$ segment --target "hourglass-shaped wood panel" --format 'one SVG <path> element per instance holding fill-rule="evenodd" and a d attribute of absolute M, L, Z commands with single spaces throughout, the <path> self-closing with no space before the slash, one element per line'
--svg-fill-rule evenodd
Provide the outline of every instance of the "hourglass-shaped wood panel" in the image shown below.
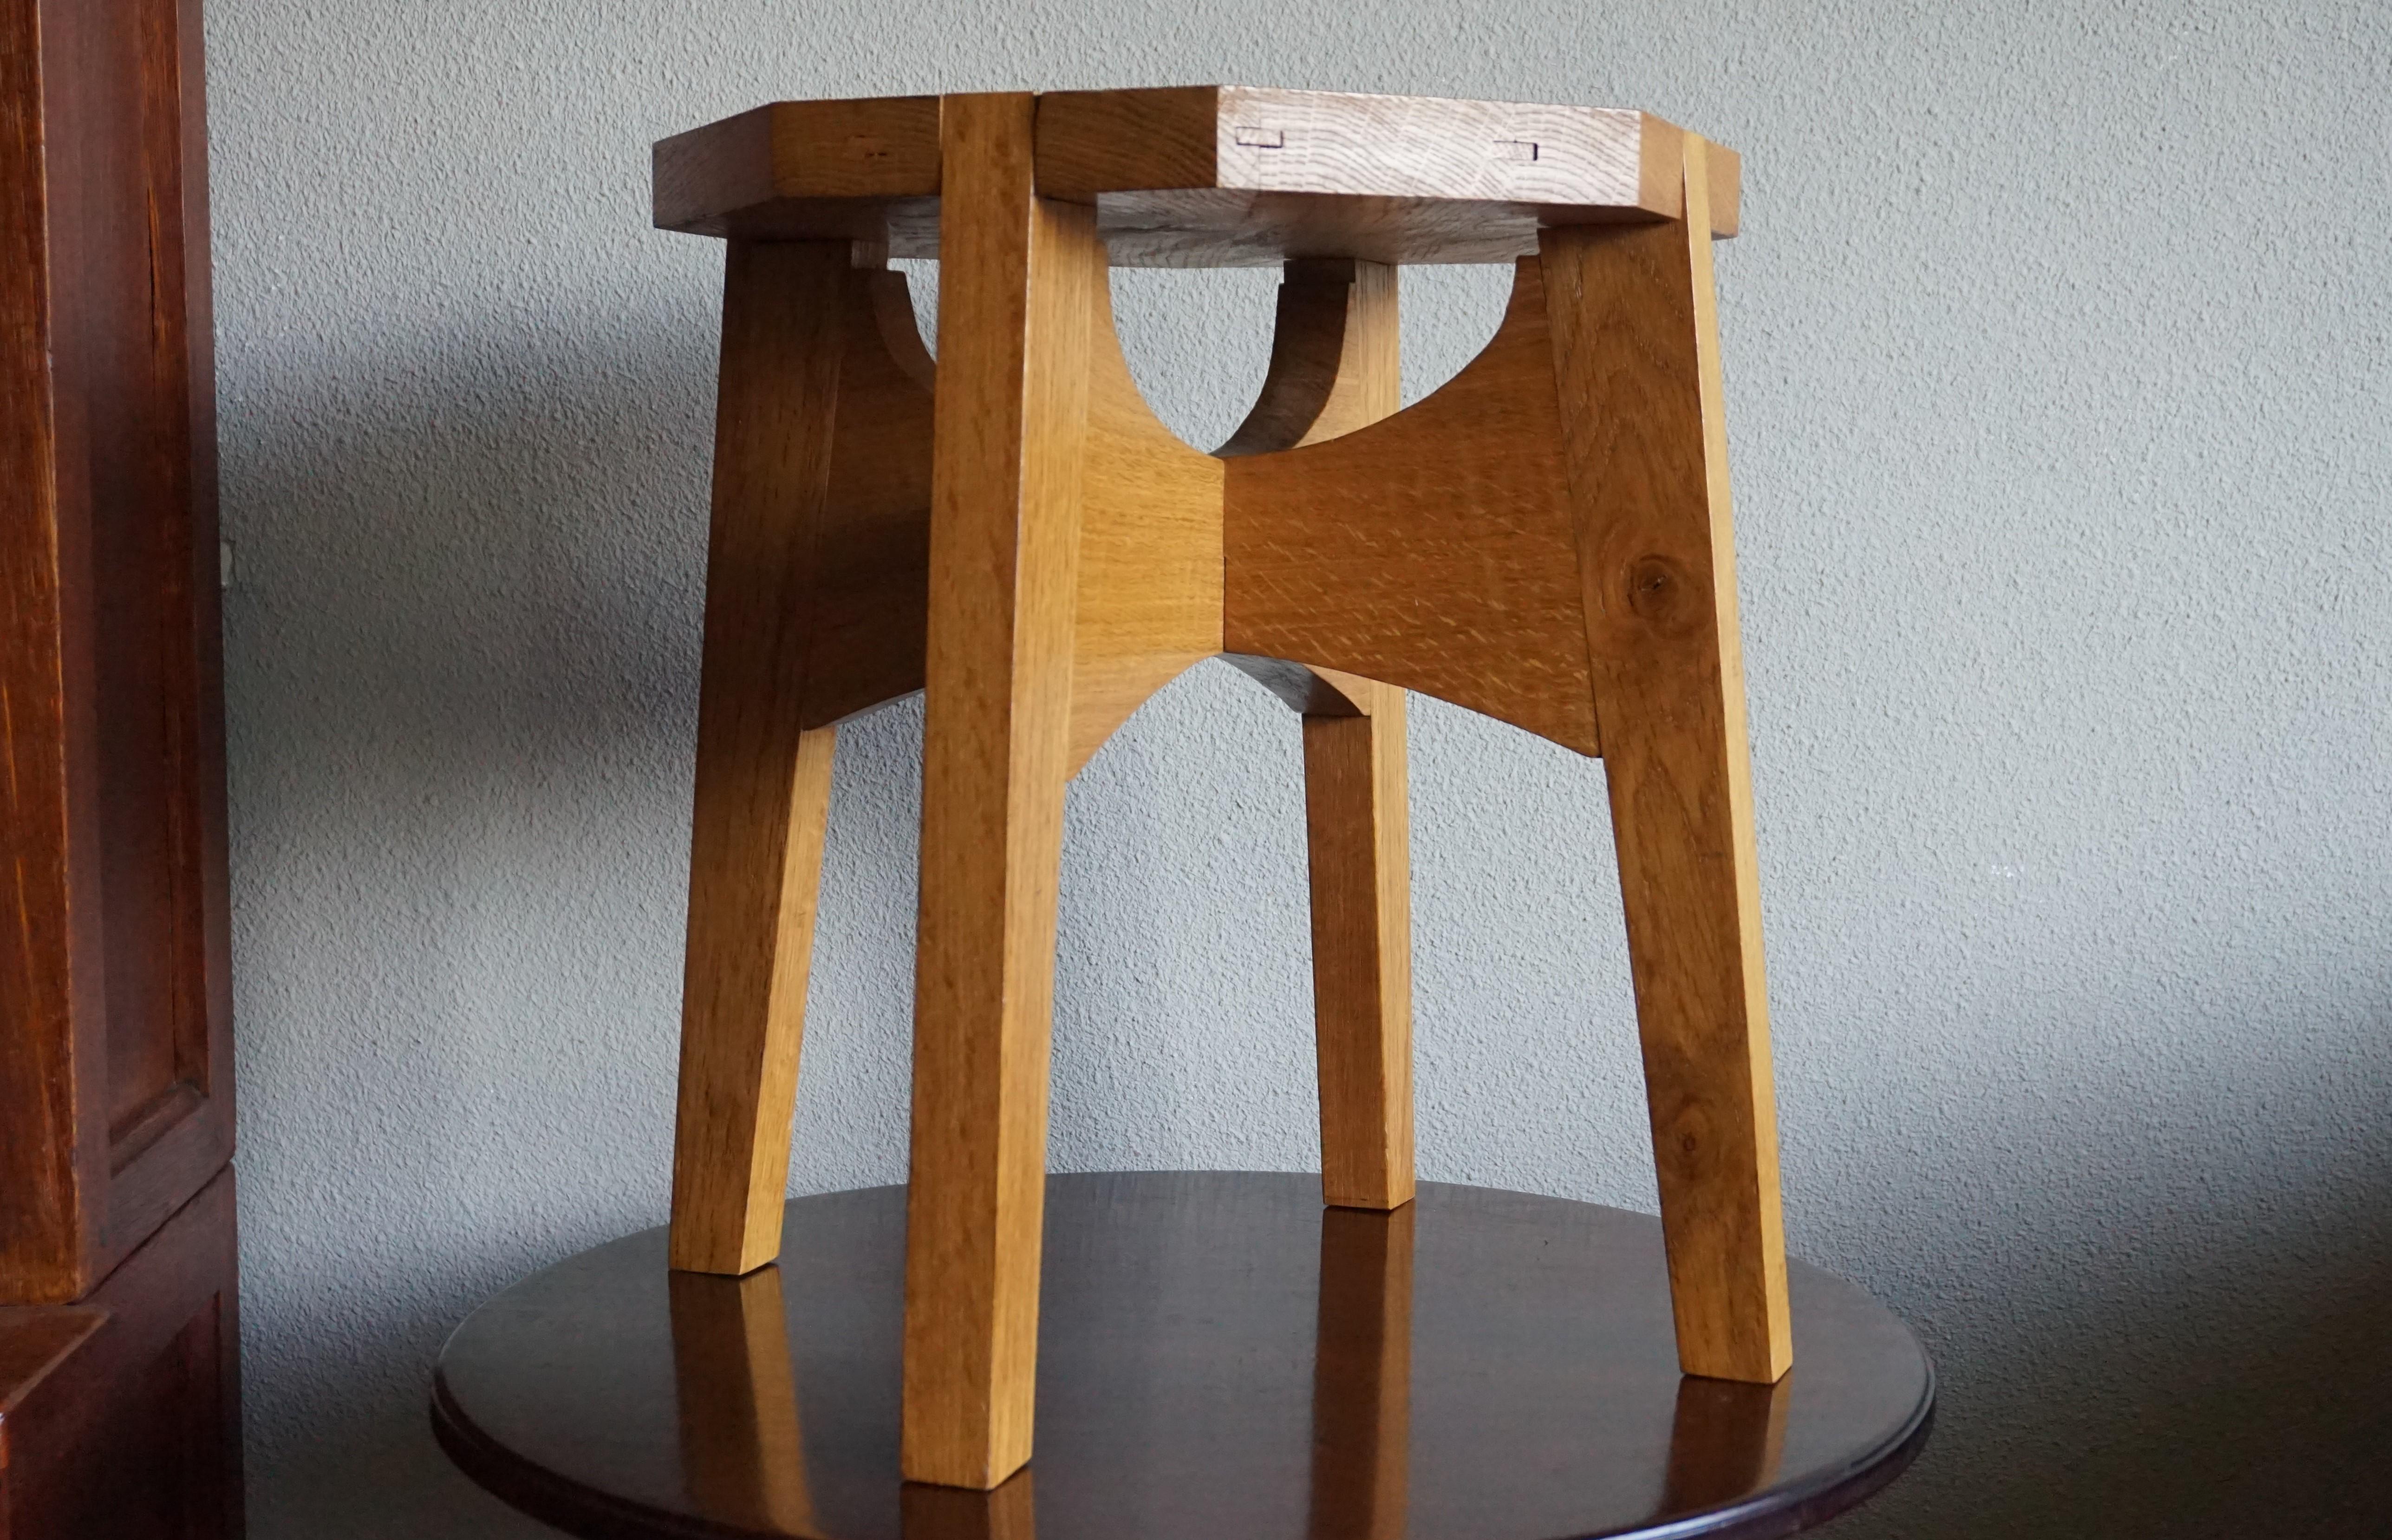
<path fill-rule="evenodd" d="M 1417 688 L 1606 760 L 1683 1364 L 1689 1373 L 1769 1384 L 1790 1362 L 1710 243 L 1734 228 L 1734 155 L 1639 112 L 1210 88 L 779 104 L 658 146 L 658 223 L 729 236 L 674 1199 L 674 1266 L 738 1274 L 775 1255 L 834 724 L 918 686 L 927 692 L 905 1358 L 904 1467 L 912 1480 L 991 1489 L 1030 1457 L 1056 898 L 1063 785 L 1145 698 L 1198 659 L 1224 654 L 1304 712 L 1326 1200 L 1390 1210 L 1412 1193 L 1402 692 Z M 1247 423 L 1212 456 L 1178 442 L 1138 398 L 1112 333 L 1108 264 L 1287 261 L 1269 382 Z M 1513 260 L 1514 296 L 1495 340 L 1445 388 L 1397 411 L 1394 261 Z M 940 257 L 939 364 L 925 359 L 890 251 Z"/>

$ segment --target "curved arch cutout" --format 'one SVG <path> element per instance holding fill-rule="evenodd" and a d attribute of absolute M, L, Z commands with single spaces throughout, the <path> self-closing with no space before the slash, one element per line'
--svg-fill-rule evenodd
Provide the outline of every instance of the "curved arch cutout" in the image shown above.
<path fill-rule="evenodd" d="M 1321 443 L 1227 461 L 1223 646 L 1232 652 L 1283 659 L 1400 685 L 1504 721 L 1584 754 L 1599 754 L 1584 613 L 1541 268 L 1532 257 L 1519 261 L 1505 318 L 1490 344 L 1441 389 L 1396 415 Z"/>

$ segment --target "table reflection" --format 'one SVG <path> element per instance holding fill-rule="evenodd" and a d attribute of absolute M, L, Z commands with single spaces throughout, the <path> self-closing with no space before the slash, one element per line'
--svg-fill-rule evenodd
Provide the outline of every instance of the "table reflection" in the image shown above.
<path fill-rule="evenodd" d="M 1415 1207 L 1408 1204 L 1391 1212 L 1326 1207 L 1321 1218 L 1318 1320 L 1312 1402 L 1313 1441 L 1307 1540 L 1397 1540 L 1405 1533 L 1406 1518 Z"/>
<path fill-rule="evenodd" d="M 769 1534 L 818 1535 L 806 1474 L 794 1364 L 789 1350 L 779 1269 L 768 1265 L 737 1278 L 676 1271 L 670 1273 L 670 1310 L 680 1451 L 687 1494 L 699 1511 L 719 1514 Z"/>
<path fill-rule="evenodd" d="M 1769 1486 L 1775 1478 L 1782 1455 L 1792 1372 L 1771 1386 L 1689 1377 L 1681 1379 L 1676 1396 L 1661 1511 L 1664 1516 L 1706 1508 L 1740 1499 Z"/>
<path fill-rule="evenodd" d="M 1415 1206 L 1390 1212 L 1332 1208 L 1321 1211 L 1311 1392 L 1311 1442 L 1306 1540 L 1401 1540 L 1407 1532 L 1412 1350 Z M 682 1481 L 694 1509 L 759 1534 L 829 1539 L 809 1487 L 798 1382 L 778 1267 L 769 1265 L 739 1279 L 674 1272 L 670 1280 L 670 1329 Z M 1773 1387 L 1686 1377 L 1677 1387 L 1658 1518 L 1730 1504 L 1767 1487 L 1776 1478 L 1786 1430 L 1790 1376 Z M 1035 1540 L 1032 1468 L 991 1492 L 905 1484 L 895 1514 L 902 1540 Z"/>

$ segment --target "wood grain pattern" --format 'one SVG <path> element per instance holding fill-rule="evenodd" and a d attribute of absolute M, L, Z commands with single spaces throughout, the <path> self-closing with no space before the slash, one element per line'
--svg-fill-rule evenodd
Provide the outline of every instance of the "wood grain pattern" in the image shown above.
<path fill-rule="evenodd" d="M 1404 688 L 1417 688 L 1593 756 L 1618 743 L 1611 782 L 1684 1364 L 1691 1372 L 1769 1382 L 1786 1367 L 1785 1301 L 1709 248 L 1735 158 L 1643 113 L 1211 89 L 940 98 L 935 189 L 945 206 L 940 369 L 920 354 L 901 283 L 854 257 L 922 241 L 918 206 L 872 237 L 733 248 L 694 886 L 683 1128 L 712 1192 L 676 1186 L 675 1262 L 738 1272 L 777 1244 L 765 1204 L 781 1181 L 832 722 L 924 684 L 927 698 L 902 1442 L 908 1480 L 989 1492 L 1030 1457 L 1062 784 L 1150 693 L 1198 659 L 1224 652 L 1304 712 L 1326 1199 L 1333 1206 L 1398 1209 L 1413 1195 Z M 1103 241 L 1115 183 L 1124 196 L 1225 200 L 1289 212 L 1249 254 L 1320 232 L 1325 253 L 1288 266 L 1270 373 L 1254 411 L 1216 458 L 1179 444 L 1142 401 L 1114 339 Z M 1398 413 L 1395 279 L 1357 231 L 1461 230 L 1499 206 L 1528 221 L 1496 236 L 1532 241 L 1498 335 L 1444 390 Z M 883 166 L 841 139 L 841 104 L 732 125 L 668 157 L 689 186 L 755 152 L 800 167 L 743 193 L 788 208 L 818 197 L 919 204 L 930 174 L 895 150 Z M 1222 231 L 1181 221 L 1147 232 L 1202 247 Z"/>
<path fill-rule="evenodd" d="M 808 728 L 830 726 L 921 689 L 927 619 L 933 366 L 918 333 L 904 276 L 880 269 L 877 259 L 859 255 L 842 303 L 841 350 L 829 480 L 817 539 L 814 587 L 805 610 L 811 627 L 802 721 Z"/>
<path fill-rule="evenodd" d="M 654 215 L 656 226 L 705 234 L 766 239 L 880 239 L 884 216 L 873 205 L 937 196 L 940 189 L 940 98 L 927 96 L 773 103 L 657 141 L 652 151 Z M 810 228 L 783 228 L 792 220 Z"/>
<path fill-rule="evenodd" d="M 994 1488 L 1030 1456 L 1045 1158 L 1056 889 L 1069 750 L 1082 473 L 1087 436 L 1090 334 L 1105 263 L 1089 209 L 1037 199 L 1033 185 L 1033 98 L 1023 94 L 945 98 L 942 175 L 951 224 L 942 263 L 936 412 L 904 1387 L 903 1468 L 910 1481 Z"/>
<path fill-rule="evenodd" d="M 1330 1205 L 1384 1209 L 1410 1202 L 1414 1189 L 1408 831 L 1403 690 L 1338 671 L 1234 654 L 1230 659 L 1304 713 L 1309 890 L 1324 1199 Z M 1327 441 L 1394 414 L 1401 402 L 1396 270 L 1371 262 L 1290 262 L 1280 293 L 1271 361 L 1255 406 L 1219 454 L 1232 459 Z"/>
<path fill-rule="evenodd" d="M 779 1271 L 769 1264 L 737 1279 L 676 1272 L 670 1281 L 670 1336 L 681 1468 L 694 1501 L 759 1534 L 821 1533 L 808 1481 L 799 1402 Z"/>
<path fill-rule="evenodd" d="M 1409 820 L 1403 691 L 1375 685 L 1366 712 L 1351 715 L 1306 715 L 1303 724 L 1317 1052 L 1325 1203 L 1339 1207 L 1387 1210 L 1410 1202 L 1414 1189 Z"/>
<path fill-rule="evenodd" d="M 1046 195 L 1098 202 L 1114 193 L 1217 190 L 1447 202 L 1527 208 L 1563 223 L 1575 212 L 1676 217 L 1681 206 L 1676 174 L 1682 131 L 1652 114 L 1620 109 L 1232 85 L 1046 93 L 1039 102 L 1039 184 Z M 1734 192 L 1725 189 L 1713 212 L 1733 233 Z M 1713 147 L 1720 166 L 1733 165 L 1734 152 Z"/>
<path fill-rule="evenodd" d="M 926 616 L 931 373 L 901 276 L 862 265 L 847 242 L 732 242 L 729 249 L 695 813 L 674 1192 L 674 1265 L 707 1272 L 743 1273 L 776 1256 L 836 722 L 920 687 Z"/>
<path fill-rule="evenodd" d="M 1221 85 L 1049 93 L 1037 98 L 1036 174 L 1040 194 L 1095 204 L 1114 266 L 1272 265 L 1290 257 L 1347 257 L 1381 262 L 1504 262 L 1533 254 L 1540 225 L 1677 216 L 1680 130 L 1655 116 L 1627 110 Z M 776 103 L 660 142 L 656 150 L 656 221 L 661 228 L 758 239 L 886 240 L 893 255 L 929 258 L 938 252 L 937 98 Z M 1736 229 L 1735 155 L 1713 147 L 1715 234 Z"/>
<path fill-rule="evenodd" d="M 1157 189 L 1202 189 L 1220 185 L 1217 153 L 1220 86 L 1192 85 L 1119 91 L 1068 91 L 1041 93 L 1037 107 L 1036 178 L 1043 195 L 1093 203 L 1100 193 L 1132 188 Z"/>
<path fill-rule="evenodd" d="M 673 1188 L 673 1265 L 706 1272 L 744 1273 L 776 1255 L 832 750 L 831 735 L 802 726 L 818 531 L 828 495 L 838 377 L 840 300 L 849 281 L 849 251 L 838 242 L 771 244 L 737 241 L 728 247 L 694 817 Z"/>
<path fill-rule="evenodd" d="M 1589 754 L 1599 752 L 1543 295 L 1536 263 L 1520 263 L 1507 316 L 1487 349 L 1442 389 L 1394 417 L 1332 439 L 1274 455 L 1230 460 L 1226 488 L 1225 648 L 1348 672 L 1436 696 Z"/>
<path fill-rule="evenodd" d="M 0 1535 L 119 1540 L 231 1540 L 242 1532 L 237 1251 L 233 1174 L 227 1168 L 171 1216 L 80 1305 L 0 1307 Z"/>
<path fill-rule="evenodd" d="M 1790 1348 L 1722 400 L 1705 212 L 1708 160 L 1691 135 L 1684 165 L 1686 224 L 1554 231 L 1545 237 L 1553 344 L 1584 581 L 1586 621 L 1606 757 L 1682 1361 L 1689 1374 L 1767 1383 L 1786 1373 Z"/>
<path fill-rule="evenodd" d="M 1691 152 L 1703 156 L 1711 234 L 1722 239 L 1736 237 L 1740 228 L 1741 162 L 1736 150 L 1690 133 L 1650 113 L 1643 113 L 1638 202 L 1643 209 L 1674 219 L 1684 218 L 1684 158 Z"/>
<path fill-rule="evenodd" d="M 1222 465 L 1186 445 L 1154 417 L 1133 380 L 1117 341 L 1108 283 L 1100 271 L 1093 282 L 1090 375 L 1073 644 L 1069 772 L 1075 775 L 1145 699 L 1188 668 L 1222 649 Z"/>
<path fill-rule="evenodd" d="M 1400 405 L 1397 269 L 1384 264 L 1337 258 L 1289 261 L 1277 297 L 1272 350 L 1263 386 L 1246 418 L 1215 454 L 1226 458 L 1282 450 L 1334 437 L 1394 414 Z"/>
<path fill-rule="evenodd" d="M 72 898 L 67 737 L 72 594 L 60 546 L 77 532 L 62 520 L 55 454 L 57 427 L 50 363 L 51 323 L 39 7 L 20 0 L 0 9 L 0 816 L 6 833 L 6 933 L 0 949 L 0 992 L 16 1020 L 0 1039 L 0 1189 L 9 1222 L 0 1244 L 0 1301 L 57 1303 L 84 1293 L 86 1228 L 77 1153 L 90 1154 L 90 1143 L 77 1139 L 76 1017 L 102 1008 L 88 979 L 78 995 L 72 958 L 96 950 L 95 928 Z"/>
<path fill-rule="evenodd" d="M 9 0 L 0 21 L 0 829 L 6 855 L 0 892 L 0 990 L 15 1018 L 0 1038 L 0 1301 L 66 1301 L 84 1296 L 227 1164 L 232 1133 L 213 404 L 201 28 L 196 5 L 138 0 L 64 7 Z"/>

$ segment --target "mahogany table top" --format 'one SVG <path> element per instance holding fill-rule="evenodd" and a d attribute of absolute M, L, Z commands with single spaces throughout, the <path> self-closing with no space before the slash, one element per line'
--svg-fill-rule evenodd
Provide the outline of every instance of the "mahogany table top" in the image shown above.
<path fill-rule="evenodd" d="M 1658 1220 L 1571 1201 L 1430 1182 L 1396 1216 L 1320 1208 L 1317 1176 L 1248 1173 L 1129 1173 L 1050 1178 L 1046 1206 L 1035 1454 L 1029 1468 L 993 1494 L 901 1485 L 897 1466 L 905 1192 L 891 1186 L 791 1201 L 781 1263 L 737 1280 L 668 1272 L 661 1228 L 571 1257 L 494 1298 L 462 1325 L 442 1354 L 433 1398 L 436 1431 L 467 1473 L 532 1514 L 582 1536 L 816 1536 L 823 1540 L 1552 1540 L 1563 1536 L 1784 1535 L 1850 1507 L 1900 1473 L 1927 1439 L 1934 1374 L 1910 1330 L 1855 1286 L 1800 1262 L 1790 1264 L 1796 1366 L 1775 1388 L 1679 1377 Z"/>

